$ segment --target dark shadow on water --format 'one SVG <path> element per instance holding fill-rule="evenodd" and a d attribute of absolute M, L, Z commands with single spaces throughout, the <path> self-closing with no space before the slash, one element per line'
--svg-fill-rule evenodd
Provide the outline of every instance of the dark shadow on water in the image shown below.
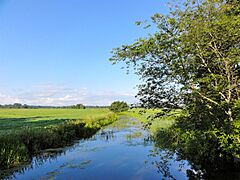
<path fill-rule="evenodd" d="M 174 164 L 175 168 L 177 168 L 179 172 L 180 171 L 185 172 L 187 180 L 188 179 L 193 180 L 204 179 L 209 180 L 207 179 L 213 180 L 217 179 L 218 180 L 239 180 L 240 178 L 240 169 L 232 168 L 231 166 L 227 167 L 225 165 L 225 169 L 214 170 L 212 169 L 211 171 L 211 166 L 213 167 L 214 165 L 210 163 L 207 166 L 208 166 L 206 171 L 206 165 L 205 166 L 199 162 L 194 162 L 197 164 L 195 164 L 184 159 L 181 159 L 181 155 L 176 153 L 173 153 L 169 151 L 160 149 L 161 148 L 154 148 L 149 155 L 151 157 L 158 158 L 158 160 L 156 160 L 146 163 L 151 163 L 156 169 L 156 171 L 160 174 L 162 174 L 165 178 L 170 179 L 178 179 L 178 177 L 175 177 L 171 172 L 170 167 Z"/>

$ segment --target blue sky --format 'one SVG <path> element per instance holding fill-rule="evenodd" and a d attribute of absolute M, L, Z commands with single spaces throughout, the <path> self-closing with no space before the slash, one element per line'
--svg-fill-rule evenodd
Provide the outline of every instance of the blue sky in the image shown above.
<path fill-rule="evenodd" d="M 138 38 L 146 35 L 148 33 L 135 25 L 136 21 L 147 19 L 156 12 L 167 13 L 166 1 L 158 0 L 80 0 L 0 0 L 0 104 L 5 104 L 17 102 L 21 103 L 47 105 L 68 105 L 78 103 L 83 103 L 89 105 L 107 105 L 115 100 L 124 100 L 131 103 L 135 101 L 134 96 L 138 90 L 135 87 L 139 82 L 137 77 L 133 74 L 127 75 L 125 71 L 121 69 L 121 65 L 113 66 L 108 60 L 111 56 L 110 52 L 112 48 L 117 47 L 123 44 L 131 43 Z"/>

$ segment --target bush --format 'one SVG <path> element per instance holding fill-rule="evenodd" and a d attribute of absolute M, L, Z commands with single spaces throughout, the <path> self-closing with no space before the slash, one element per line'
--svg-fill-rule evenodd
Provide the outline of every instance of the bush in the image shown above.
<path fill-rule="evenodd" d="M 129 107 L 126 102 L 114 101 L 116 102 L 113 102 L 109 108 L 110 110 L 116 113 L 123 112 L 123 111 L 127 111 L 129 108 Z"/>

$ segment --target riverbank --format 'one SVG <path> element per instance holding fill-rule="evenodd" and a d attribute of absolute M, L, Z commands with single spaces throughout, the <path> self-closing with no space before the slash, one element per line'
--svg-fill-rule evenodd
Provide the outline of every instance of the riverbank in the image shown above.
<path fill-rule="evenodd" d="M 91 137 L 94 134 L 102 127 L 112 123 L 118 119 L 117 115 L 105 109 L 93 109 L 79 110 L 57 109 L 34 109 L 25 110 L 5 109 L 0 111 L 0 169 L 9 169 L 18 166 L 23 163 L 30 162 L 33 156 L 39 154 L 42 150 L 52 148 L 58 148 L 74 144 L 74 140 Z"/>
<path fill-rule="evenodd" d="M 171 110 L 171 111 L 164 114 L 163 115 L 164 111 L 161 109 L 141 109 L 135 108 L 125 112 L 120 113 L 122 114 L 120 115 L 124 115 L 128 117 L 132 117 L 136 119 L 142 123 L 144 127 L 146 127 L 150 133 L 151 135 L 155 136 L 159 130 L 164 129 L 166 129 L 170 127 L 174 124 L 176 118 L 180 116 L 181 112 L 181 109 L 177 109 Z M 161 117 L 160 115 L 161 113 Z"/>

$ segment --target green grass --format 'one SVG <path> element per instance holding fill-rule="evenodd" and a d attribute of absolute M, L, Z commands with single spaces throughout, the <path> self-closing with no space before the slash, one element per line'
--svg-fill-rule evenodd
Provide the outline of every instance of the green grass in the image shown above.
<path fill-rule="evenodd" d="M 86 109 L 82 110 L 72 109 L 0 109 L 0 179 L 1 177 L 1 169 L 11 168 L 19 165 L 25 162 L 29 162 L 33 156 L 39 153 L 43 150 L 51 148 L 58 148 L 73 144 L 75 139 L 87 138 L 90 137 L 102 127 L 114 122 L 118 119 L 118 116 L 107 109 Z"/>
<path fill-rule="evenodd" d="M 150 118 L 152 117 L 157 113 L 159 113 L 163 111 L 160 109 L 155 109 L 157 110 L 150 109 L 146 110 L 142 113 L 140 112 L 144 110 L 142 109 L 133 109 L 126 112 L 124 112 L 120 114 L 132 117 L 133 117 L 138 120 L 144 124 L 146 124 L 150 123 L 152 124 L 148 127 L 150 132 L 153 134 L 157 133 L 159 129 L 165 128 L 169 128 L 175 121 L 176 117 L 180 115 L 181 113 L 181 109 L 173 110 L 166 115 L 158 118 Z"/>
<path fill-rule="evenodd" d="M 103 118 L 107 115 L 112 114 L 108 109 L 0 109 L 0 134 L 9 132 L 10 131 L 20 131 L 23 129 L 27 127 L 36 128 L 44 127 L 55 126 L 69 120 L 83 120 L 96 119 Z"/>

